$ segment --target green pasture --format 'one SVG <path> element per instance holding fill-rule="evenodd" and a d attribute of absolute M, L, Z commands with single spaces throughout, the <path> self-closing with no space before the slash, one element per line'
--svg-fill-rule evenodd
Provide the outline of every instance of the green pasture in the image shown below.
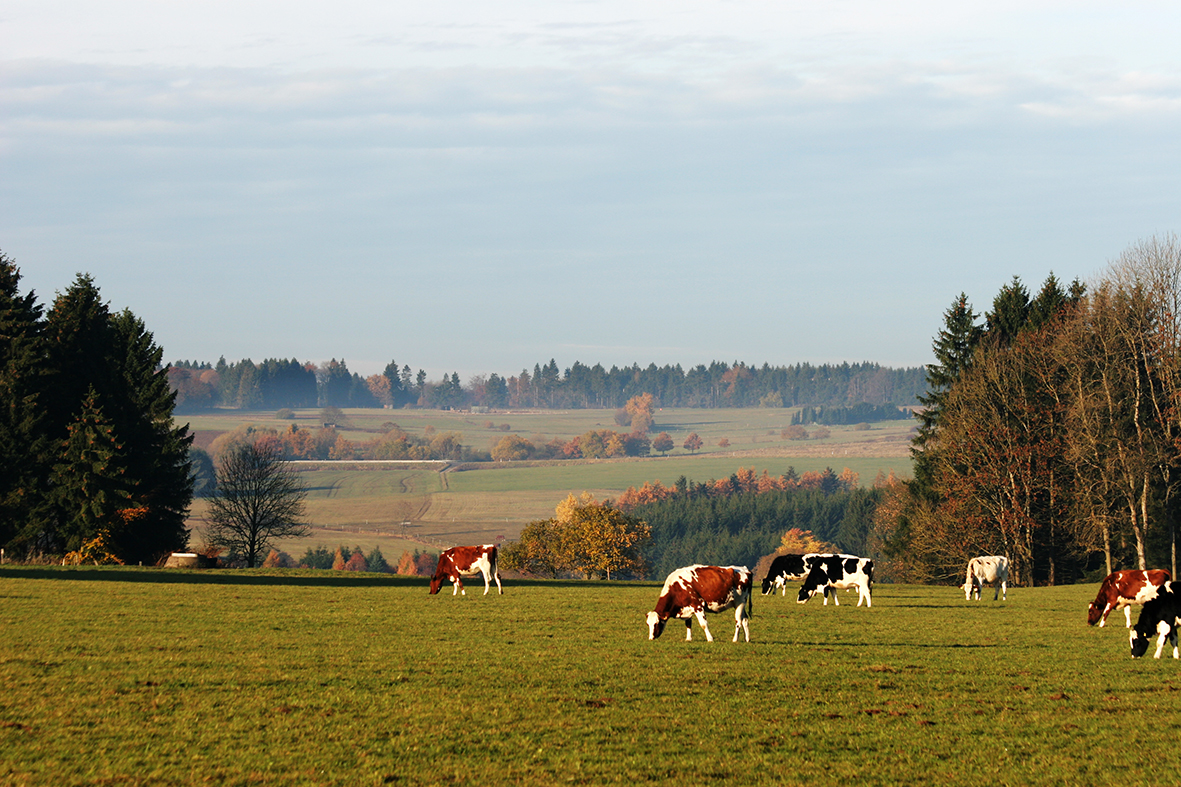
<path fill-rule="evenodd" d="M 671 624 L 661 641 L 647 642 L 643 618 L 658 596 L 658 584 L 508 581 L 504 596 L 482 596 L 481 581 L 465 596 L 427 596 L 425 578 L 281 570 L 185 572 L 158 569 L 0 567 L 4 617 L 0 654 L 0 785 L 598 784 L 816 784 L 851 779 L 868 784 L 1156 784 L 1173 782 L 1181 760 L 1178 750 L 1181 665 L 1171 659 L 1131 661 L 1123 628 L 1088 629 L 1083 615 L 1096 586 L 1011 589 L 1008 602 L 967 602 L 956 588 L 878 585 L 873 609 L 819 604 L 798 605 L 789 597 L 755 597 L 751 643 L 731 643 L 733 615 L 710 616 L 716 642 L 683 641 L 683 627 Z"/>

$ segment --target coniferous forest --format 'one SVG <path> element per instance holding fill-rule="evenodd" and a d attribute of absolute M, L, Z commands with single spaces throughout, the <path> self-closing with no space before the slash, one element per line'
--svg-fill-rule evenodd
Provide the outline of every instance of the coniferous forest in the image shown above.
<path fill-rule="evenodd" d="M 431 382 L 424 371 L 391 361 L 381 373 L 364 378 L 349 370 L 344 360 L 316 364 L 292 359 L 267 359 L 257 364 L 249 359 L 228 364 L 223 357 L 215 364 L 177 360 L 169 369 L 170 382 L 177 393 L 177 412 L 194 412 L 215 407 L 266 409 L 319 407 L 418 407 L 459 409 L 472 407 L 565 409 L 618 408 L 637 395 L 651 394 L 660 407 L 788 407 L 806 405 L 829 409 L 863 405 L 867 413 L 888 412 L 897 417 L 898 407 L 916 404 L 926 387 L 923 368 L 892 369 L 873 363 L 778 366 L 715 362 L 683 369 L 681 365 L 605 367 L 576 362 L 562 371 L 554 360 L 507 377 L 492 373 L 461 381 L 457 372 Z"/>

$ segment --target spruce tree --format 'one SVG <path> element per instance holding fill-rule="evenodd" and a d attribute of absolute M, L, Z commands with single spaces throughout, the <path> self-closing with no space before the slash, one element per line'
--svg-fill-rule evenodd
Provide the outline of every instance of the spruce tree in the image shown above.
<path fill-rule="evenodd" d="M 19 292 L 20 273 L 14 261 L 0 251 L 0 545 L 10 549 L 19 548 L 43 551 L 49 546 L 37 540 L 47 527 L 48 507 L 44 495 L 52 460 L 53 442 L 50 438 L 43 401 L 45 388 L 44 345 L 41 329 L 42 310 L 32 292 L 22 296 Z"/>
<path fill-rule="evenodd" d="M 60 460 L 54 465 L 51 477 L 54 501 L 61 516 L 53 535 L 54 546 L 65 551 L 79 550 L 83 543 L 106 531 L 116 542 L 121 540 L 123 520 L 120 512 L 131 507 L 131 490 L 135 485 L 134 480 L 128 476 L 125 446 L 117 439 L 112 424 L 103 414 L 96 391 L 91 386 L 75 421 L 69 425 Z"/>
<path fill-rule="evenodd" d="M 166 368 L 162 366 L 163 351 L 145 325 L 127 309 L 110 319 L 115 345 L 116 389 L 109 398 L 118 405 L 117 432 L 128 448 L 129 471 L 136 480 L 135 499 L 147 512 L 130 526 L 118 545 L 125 560 L 152 562 L 165 553 L 184 548 L 188 542 L 188 532 L 184 524 L 191 501 L 193 484 L 189 452 L 193 437 L 186 426 L 175 427 L 173 416 L 175 396 L 168 383 Z"/>
<path fill-rule="evenodd" d="M 49 434 L 64 445 L 71 425 L 79 419 L 88 401 L 103 412 L 117 444 L 126 446 L 127 477 L 133 480 L 128 505 L 139 512 L 118 533 L 112 532 L 119 556 L 127 562 L 152 562 L 169 551 L 185 548 L 189 536 L 183 523 L 192 495 L 188 448 L 192 440 L 186 427 L 175 428 L 171 418 L 176 396 L 168 387 L 166 369 L 161 367 L 162 351 L 141 321 L 127 310 L 113 316 L 90 276 L 80 275 L 73 286 L 59 295 L 50 311 L 45 328 L 48 369 L 53 384 L 47 403 Z M 56 512 L 58 530 L 71 531 L 74 527 L 69 521 L 75 510 L 61 507 L 60 501 Z M 82 473 L 84 465 L 73 465 Z"/>
<path fill-rule="evenodd" d="M 919 432 L 914 442 L 920 448 L 930 441 L 938 427 L 941 407 L 947 392 L 968 367 L 982 334 L 981 329 L 976 323 L 977 316 L 969 305 L 966 294 L 962 293 L 945 313 L 944 327 L 933 342 L 932 348 L 937 363 L 926 366 L 928 391 L 918 398 L 924 409 L 916 415 L 920 422 Z"/>
<path fill-rule="evenodd" d="M 1030 320 L 1031 304 L 1028 292 L 1018 277 L 1014 276 L 1011 282 L 1003 287 L 993 301 L 993 310 L 986 315 L 986 333 L 990 340 L 1002 346 L 1008 346 L 1021 331 L 1026 328 Z"/>

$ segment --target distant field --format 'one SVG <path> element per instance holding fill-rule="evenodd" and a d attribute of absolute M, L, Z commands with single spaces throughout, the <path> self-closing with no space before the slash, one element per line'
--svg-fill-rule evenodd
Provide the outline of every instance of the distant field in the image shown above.
<path fill-rule="evenodd" d="M 680 408 L 657 411 L 652 434 L 667 431 L 677 447 L 672 454 L 688 454 L 681 446 L 688 434 L 696 432 L 706 444 L 697 454 L 751 451 L 805 455 L 812 453 L 872 450 L 874 455 L 906 456 L 907 441 L 914 426 L 913 419 L 876 423 L 867 432 L 848 427 L 829 427 L 832 436 L 824 440 L 795 442 L 782 440 L 780 434 L 797 408 L 701 409 Z M 389 421 L 413 435 L 422 435 L 427 428 L 462 433 L 464 444 L 485 450 L 507 434 L 516 434 L 539 443 L 558 438 L 567 440 L 593 429 L 627 430 L 615 424 L 612 410 L 577 410 L 476 414 L 453 411 L 345 409 L 351 427 L 338 430 L 348 438 L 358 442 L 370 439 Z M 187 423 L 197 435 L 197 445 L 207 446 L 218 434 L 245 425 L 269 426 L 283 431 L 294 424 L 311 429 L 319 426 L 319 409 L 295 410 L 295 420 L 277 418 L 274 412 L 221 410 L 211 414 L 177 416 L 177 423 Z M 724 437 L 731 443 L 726 449 L 716 445 Z"/>
<path fill-rule="evenodd" d="M 1176 704 L 1181 676 L 1173 659 L 1131 661 L 1124 628 L 1088 629 L 1083 617 L 1095 585 L 1010 590 L 1008 602 L 967 602 L 956 588 L 878 585 L 872 609 L 755 597 L 750 642 L 732 643 L 733 615 L 709 616 L 716 642 L 706 643 L 696 622 L 691 643 L 678 623 L 656 642 L 647 641 L 643 616 L 655 603 L 660 584 L 507 580 L 504 595 L 428 596 L 424 579 L 337 572 L 2 567 L 0 577 L 5 619 L 0 651 L 0 785 L 101 785 L 652 784 L 808 785 L 826 783 L 958 785 L 1173 784 L 1181 762 Z"/>
<path fill-rule="evenodd" d="M 671 487 L 681 475 L 697 483 L 727 477 L 743 467 L 778 475 L 793 467 L 796 472 L 851 469 L 859 474 L 862 485 L 871 484 L 879 472 L 910 477 L 909 421 L 874 424 L 867 430 L 833 426 L 830 437 L 822 441 L 783 441 L 778 434 L 791 418 L 789 410 L 660 410 L 655 429 L 669 431 L 678 445 L 694 430 L 707 442 L 707 447 L 693 456 L 680 448 L 666 457 L 538 463 L 473 463 L 442 473 L 432 467 L 325 463 L 299 470 L 309 489 L 308 518 L 315 530 L 309 539 L 283 542 L 280 547 L 298 558 L 310 545 L 379 547 L 389 560 L 404 551 L 515 538 L 527 522 L 552 516 L 555 506 L 570 493 L 590 492 L 598 498 L 615 497 L 630 487 L 657 480 Z M 483 422 L 506 423 L 520 435 L 571 438 L 593 428 L 615 428 L 610 410 L 478 415 L 437 411 L 349 410 L 345 412 L 355 428 L 345 433 L 350 439 L 364 440 L 389 420 L 409 432 L 420 433 L 429 425 L 440 431 L 462 431 L 466 445 L 479 440 L 498 440 L 507 432 L 484 429 Z M 274 418 L 273 413 L 226 412 L 186 419 L 208 445 L 215 435 L 247 423 L 285 428 L 292 422 Z M 198 546 L 206 505 L 196 500 L 189 519 Z M 312 427 L 318 411 L 299 411 L 297 423 Z M 723 451 L 715 445 L 725 435 L 732 445 Z"/>

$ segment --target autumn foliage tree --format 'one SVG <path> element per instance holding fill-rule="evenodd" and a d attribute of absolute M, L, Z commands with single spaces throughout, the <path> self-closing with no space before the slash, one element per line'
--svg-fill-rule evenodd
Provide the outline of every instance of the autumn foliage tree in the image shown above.
<path fill-rule="evenodd" d="M 516 541 L 511 543 L 503 550 L 501 560 L 505 568 L 526 573 L 554 576 L 569 574 L 590 578 L 601 577 L 609 580 L 614 575 L 643 575 L 647 567 L 641 552 L 652 536 L 647 524 L 613 507 L 596 502 L 589 494 L 576 497 L 572 494 L 557 506 L 554 518 L 528 523 Z"/>
<path fill-rule="evenodd" d="M 1177 469 L 1181 453 L 1177 412 L 1181 397 L 1181 243 L 1172 237 L 1139 243 L 1123 254 L 1087 291 L 1077 283 L 1065 290 L 1052 275 L 1032 297 L 1016 278 L 1002 289 L 979 327 L 962 296 L 946 317 L 948 323 L 935 342 L 939 364 L 931 369 L 931 390 L 915 447 L 915 477 L 904 500 L 891 495 L 891 519 L 875 522 L 874 530 L 912 578 L 955 579 L 968 556 L 992 553 L 1009 555 L 1016 582 L 1050 584 L 1078 579 L 1087 570 L 1171 564 L 1175 571 Z"/>

